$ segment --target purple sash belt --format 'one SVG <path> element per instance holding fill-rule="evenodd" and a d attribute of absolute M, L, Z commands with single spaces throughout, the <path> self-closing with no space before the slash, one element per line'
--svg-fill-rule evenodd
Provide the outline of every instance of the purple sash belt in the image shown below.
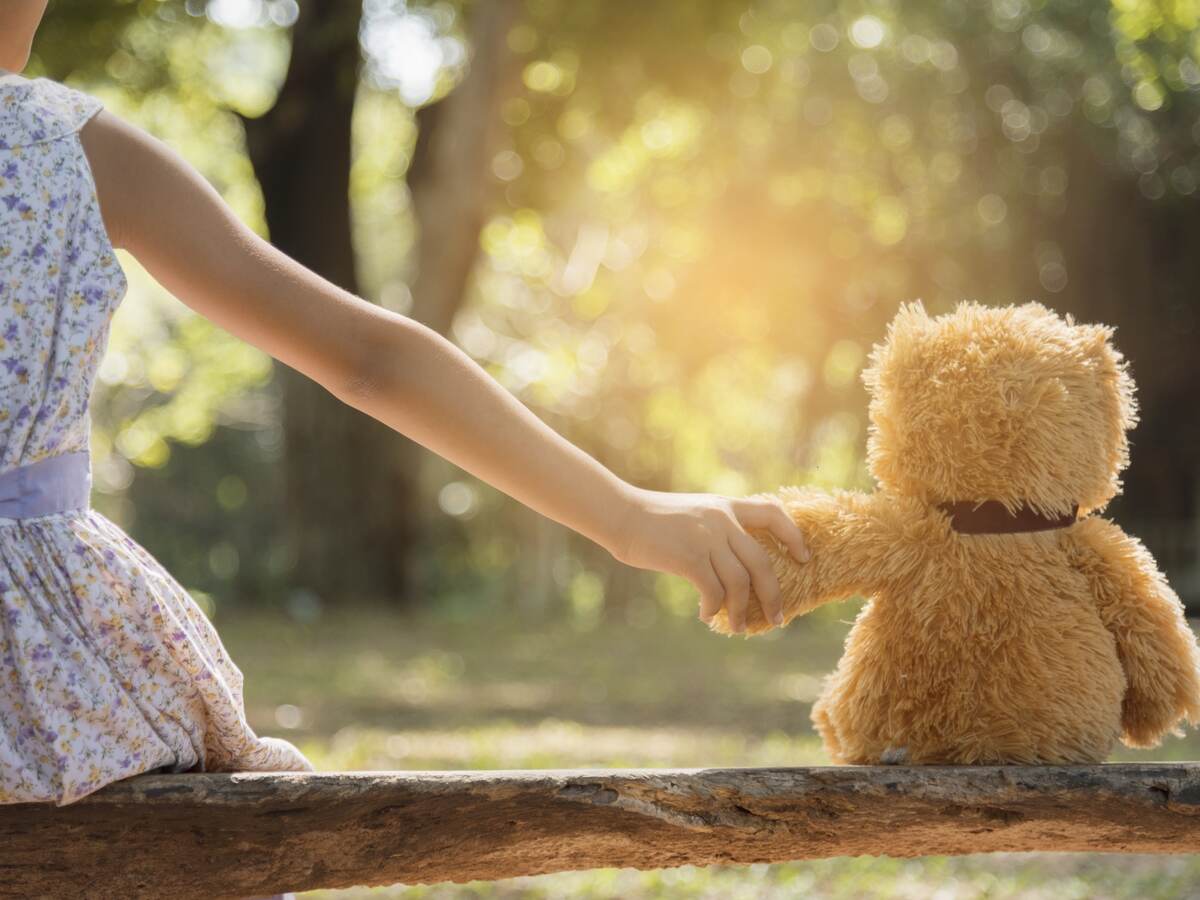
<path fill-rule="evenodd" d="M 55 456 L 0 472 L 0 518 L 28 518 L 89 507 L 92 482 L 89 451 L 85 450 Z"/>

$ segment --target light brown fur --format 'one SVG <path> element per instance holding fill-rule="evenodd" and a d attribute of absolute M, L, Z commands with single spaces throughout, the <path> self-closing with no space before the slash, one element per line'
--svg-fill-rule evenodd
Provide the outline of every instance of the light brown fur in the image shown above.
<path fill-rule="evenodd" d="M 844 654 L 812 709 L 812 719 L 835 763 L 986 764 L 1093 763 L 1105 761 L 1118 738 L 1130 747 L 1156 747 L 1166 733 L 1181 737 L 1180 720 L 1200 725 L 1200 649 L 1179 602 L 1143 545 L 1097 514 L 1120 489 L 1119 474 L 1128 461 L 1126 432 L 1136 421 L 1133 383 L 1106 327 L 1073 323 L 1034 303 L 996 309 L 964 302 L 951 314 L 931 319 L 919 304 L 904 305 L 862 376 L 871 392 L 868 460 L 880 489 L 874 493 L 786 488 L 778 493 L 806 534 L 813 559 L 797 563 L 768 535 L 760 535 L 780 578 L 786 622 L 826 602 L 858 594 L 869 597 L 846 640 Z M 1078 505 L 1080 520 L 1067 528 L 1012 534 L 965 534 L 954 531 L 938 502 L 999 500 L 1013 510 L 1024 502 L 1053 518 Z M 747 634 L 769 630 L 756 599 L 751 597 Z M 724 610 L 713 622 L 714 631 L 730 633 Z"/>

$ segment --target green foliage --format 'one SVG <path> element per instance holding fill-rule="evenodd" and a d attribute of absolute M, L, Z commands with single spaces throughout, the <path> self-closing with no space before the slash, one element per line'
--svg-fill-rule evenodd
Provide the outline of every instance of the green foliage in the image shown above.
<path fill-rule="evenodd" d="M 96 406 L 92 417 L 98 427 L 93 443 L 97 457 L 102 460 L 114 451 L 136 466 L 160 467 L 168 461 L 171 441 L 197 446 L 208 440 L 217 424 L 268 427 L 276 417 L 272 407 L 250 393 L 271 380 L 271 357 L 223 332 L 205 318 L 190 313 L 172 298 L 154 290 L 133 261 L 125 261 L 126 272 L 136 273 L 136 291 L 111 328 L 109 349 L 98 376 L 106 387 L 105 402 Z"/>
<path fill-rule="evenodd" d="M 506 36 L 520 76 L 497 110 L 507 129 L 490 162 L 496 195 L 480 239 L 481 257 L 452 335 L 471 355 L 561 431 L 629 480 L 651 487 L 742 494 L 798 482 L 870 488 L 864 464 L 865 397 L 856 377 L 867 352 L 900 302 L 919 296 L 935 310 L 967 297 L 999 303 L 1031 298 L 1110 320 L 1117 311 L 1082 292 L 1088 233 L 1098 218 L 1125 216 L 1123 182 L 1162 209 L 1193 209 L 1200 176 L 1200 47 L 1194 2 L 974 0 L 962 3 L 758 0 L 639 4 L 526 0 L 522 19 Z M 91 3 L 56 0 L 36 47 L 32 70 L 74 79 L 181 149 L 258 230 L 265 220 L 234 110 L 253 117 L 270 107 L 287 63 L 288 0 L 214 6 L 200 0 Z M 277 398 L 263 386 L 266 358 L 157 298 L 139 277 L 117 320 L 97 411 L 98 446 L 116 453 L 107 487 L 116 492 L 129 482 L 129 466 L 163 465 L 172 442 L 203 442 L 219 423 L 274 429 Z M 411 96 L 434 102 L 461 79 L 470 5 L 381 3 L 369 8 L 350 178 L 363 294 L 393 310 L 408 310 L 415 228 L 404 180 L 417 136 Z M 441 602 L 477 609 L 502 580 L 514 606 L 527 602 L 530 573 L 518 550 L 537 530 L 502 498 L 467 480 L 477 502 L 429 525 L 428 581 Z M 420 91 L 403 85 L 403 61 L 370 27 L 416 23 L 441 64 Z M 611 573 L 583 542 L 556 539 L 553 553 L 572 557 L 571 570 Z M 540 586 L 574 609 L 579 574 L 548 577 L 548 563 L 532 574 Z M 461 474 L 430 460 L 425 475 L 431 505 Z M 1150 294 L 1147 319 L 1181 321 L 1176 298 Z M 637 578 L 602 593 L 669 596 L 678 592 Z"/>

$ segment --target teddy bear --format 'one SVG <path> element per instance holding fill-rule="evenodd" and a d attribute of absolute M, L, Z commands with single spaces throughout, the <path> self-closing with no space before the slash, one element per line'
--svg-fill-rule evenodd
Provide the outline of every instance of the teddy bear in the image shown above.
<path fill-rule="evenodd" d="M 1082 764 L 1104 762 L 1118 739 L 1133 749 L 1157 747 L 1166 733 L 1183 738 L 1180 720 L 1200 725 L 1200 650 L 1180 602 L 1144 546 L 1100 513 L 1120 489 L 1119 473 L 1128 463 L 1127 431 L 1137 422 L 1134 384 L 1123 356 L 1113 347 L 1111 327 L 1078 323 L 1034 302 L 997 308 L 966 301 L 944 316 L 930 316 L 919 301 L 902 305 L 861 376 L 870 394 L 867 462 L 878 488 L 872 493 L 787 487 L 776 493 L 805 534 L 812 559 L 798 563 L 770 534 L 754 531 L 773 561 L 786 623 L 826 602 L 864 596 L 835 672 L 827 676 L 810 715 L 831 760 L 841 764 Z M 746 635 L 771 629 L 753 595 L 746 611 Z M 715 632 L 732 633 L 724 608 L 710 623 Z"/>

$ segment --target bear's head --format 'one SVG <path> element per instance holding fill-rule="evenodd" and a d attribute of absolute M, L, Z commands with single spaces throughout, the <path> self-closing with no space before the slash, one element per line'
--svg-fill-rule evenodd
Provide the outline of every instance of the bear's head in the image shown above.
<path fill-rule="evenodd" d="M 883 490 L 922 499 L 930 503 L 997 500 L 1013 511 L 1025 503 L 1047 517 L 1067 516 L 1077 504 L 1080 516 L 1103 507 L 1120 489 L 1119 473 L 1128 462 L 1127 432 L 1136 422 L 1134 387 L 1121 354 L 1110 344 L 1111 327 L 1079 324 L 1036 303 L 996 308 L 966 301 L 944 316 L 930 317 L 919 302 L 902 306 L 862 375 L 871 395 L 868 460 L 871 472 Z"/>

